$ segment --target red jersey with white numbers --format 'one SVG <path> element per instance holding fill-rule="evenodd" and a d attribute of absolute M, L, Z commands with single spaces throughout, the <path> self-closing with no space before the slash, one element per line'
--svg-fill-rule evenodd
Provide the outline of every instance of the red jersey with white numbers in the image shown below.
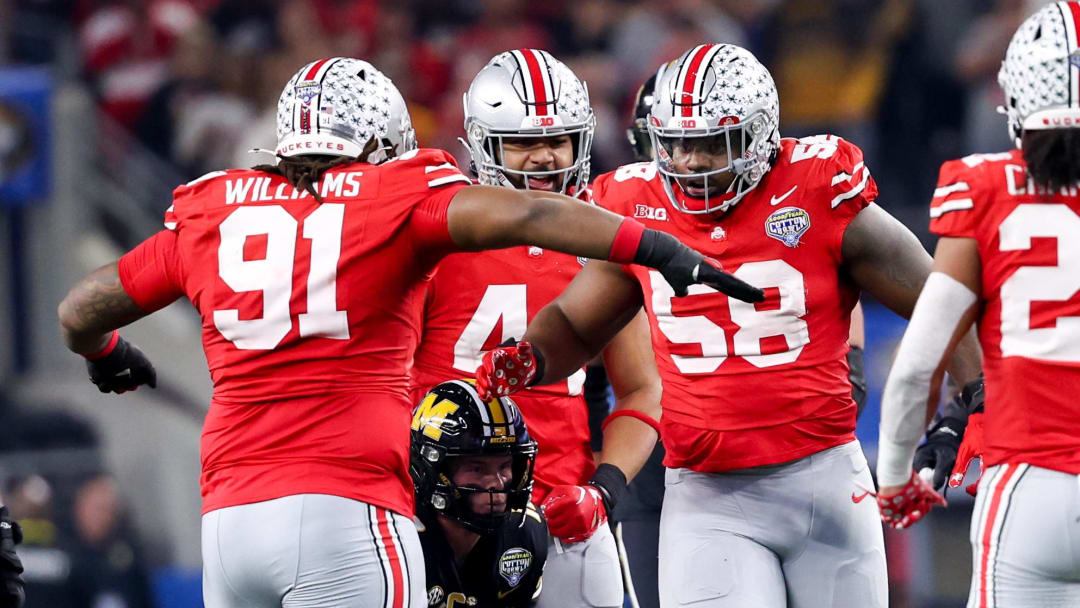
<path fill-rule="evenodd" d="M 984 466 L 1023 463 L 1080 475 L 1080 436 L 1076 433 L 1080 412 L 1080 277 L 1080 194 L 1075 186 L 1056 193 L 1039 189 L 1028 177 L 1020 150 L 995 154 L 979 154 L 944 163 L 930 209 L 930 230 L 942 236 L 976 239 L 981 265 L 982 305 L 977 321 L 986 381 Z"/>
<path fill-rule="evenodd" d="M 425 392 L 438 383 L 455 378 L 472 377 L 486 352 L 509 338 L 521 338 L 534 315 L 560 293 L 581 269 L 584 259 L 535 247 L 520 246 L 507 249 L 450 255 L 441 262 L 427 292 L 421 344 L 415 356 L 411 380 L 414 403 L 418 403 Z M 595 469 L 589 444 L 588 411 L 582 392 L 585 373 L 580 369 L 563 382 L 531 388 L 512 395 L 524 417 L 530 434 L 538 444 L 533 502 L 540 503 L 553 486 L 561 484 L 577 485 L 587 480 Z"/>
<path fill-rule="evenodd" d="M 659 273 L 637 265 L 625 267 L 641 285 L 652 330 L 653 345 L 663 384 L 661 434 L 667 453 L 665 466 L 715 472 L 788 462 L 854 439 L 855 412 L 846 357 L 851 313 L 859 291 L 841 272 L 843 234 L 854 216 L 876 198 L 877 188 L 857 146 L 830 135 L 800 140 L 783 139 L 774 165 L 755 189 L 722 215 L 691 215 L 673 208 L 653 163 L 632 164 L 597 178 L 592 191 L 598 205 L 643 222 L 647 227 L 671 233 L 690 246 L 720 262 L 725 270 L 765 291 L 766 300 L 758 305 L 740 302 L 703 285 L 691 286 L 687 297 L 678 298 Z"/>
<path fill-rule="evenodd" d="M 438 260 L 454 249 L 445 218 L 451 198 L 469 181 L 442 150 L 419 150 L 380 165 L 356 163 L 329 170 L 317 186 L 323 204 L 282 178 L 258 171 L 232 170 L 212 173 L 175 190 L 163 231 L 121 258 L 118 271 L 126 291 L 148 313 L 184 294 L 203 317 L 203 343 L 214 390 L 201 441 L 203 511 L 302 493 L 323 493 L 361 500 L 411 516 L 414 493 L 408 471 L 410 404 L 407 381 L 410 360 L 419 338 L 424 286 Z"/>

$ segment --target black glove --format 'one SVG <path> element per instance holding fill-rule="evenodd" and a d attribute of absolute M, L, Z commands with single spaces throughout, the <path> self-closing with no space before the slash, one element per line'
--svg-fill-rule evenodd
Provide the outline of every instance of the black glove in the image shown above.
<path fill-rule="evenodd" d="M 672 287 L 676 296 L 686 296 L 689 285 L 696 284 L 705 284 L 727 295 L 746 302 L 760 302 L 764 300 L 764 292 L 722 270 L 719 263 L 686 246 L 672 235 L 647 228 L 643 234 L 633 263 L 657 269 Z"/>
<path fill-rule="evenodd" d="M 0 506 L 0 608 L 20 608 L 23 604 L 25 597 L 24 582 L 21 576 L 23 569 L 21 561 L 15 552 L 15 545 L 22 541 L 22 532 L 17 522 L 11 522 L 7 506 Z"/>
<path fill-rule="evenodd" d="M 87 367 L 91 381 L 104 393 L 113 392 L 118 394 L 133 390 L 144 384 L 156 388 L 156 370 L 139 348 L 120 337 L 112 351 L 103 357 L 87 361 Z"/>
<path fill-rule="evenodd" d="M 916 449 L 913 466 L 916 473 L 928 467 L 933 470 L 932 487 L 939 491 L 943 489 L 955 464 L 958 451 L 966 429 L 968 416 L 973 413 L 983 411 L 985 398 L 982 374 L 977 379 L 969 383 L 944 409 L 946 415 L 929 428 L 926 434 L 926 441 Z"/>

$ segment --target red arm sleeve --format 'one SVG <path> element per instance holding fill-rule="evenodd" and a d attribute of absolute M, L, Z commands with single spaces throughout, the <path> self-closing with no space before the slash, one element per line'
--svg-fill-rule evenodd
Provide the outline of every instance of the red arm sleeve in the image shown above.
<path fill-rule="evenodd" d="M 448 207 L 456 194 L 466 187 L 466 183 L 460 182 L 432 190 L 422 203 L 416 207 L 411 217 L 411 224 L 415 234 L 420 241 L 430 246 L 449 252 L 458 251 L 459 247 L 453 242 L 448 229 Z"/>
<path fill-rule="evenodd" d="M 151 313 L 166 306 L 184 295 L 177 233 L 170 230 L 163 230 L 152 236 L 119 259 L 118 271 L 122 286 L 135 303 L 147 313 Z"/>

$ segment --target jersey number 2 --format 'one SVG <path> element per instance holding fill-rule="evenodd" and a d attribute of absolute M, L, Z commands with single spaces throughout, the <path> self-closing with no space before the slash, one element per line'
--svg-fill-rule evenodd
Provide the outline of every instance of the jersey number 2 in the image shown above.
<path fill-rule="evenodd" d="M 237 309 L 215 310 L 212 315 L 215 327 L 240 350 L 267 350 L 275 348 L 293 327 L 290 305 L 293 283 L 295 252 L 299 222 L 281 206 L 240 207 L 219 224 L 220 244 L 218 251 L 219 276 L 235 292 L 261 291 L 263 298 L 263 317 L 241 321 Z M 311 241 L 310 269 L 307 279 L 307 311 L 298 315 L 300 337 L 319 337 L 335 339 L 349 339 L 348 312 L 337 309 L 336 279 L 345 209 L 344 204 L 322 204 L 304 219 L 302 237 Z M 264 259 L 244 260 L 244 246 L 249 236 L 266 235 L 266 253 Z"/>
<path fill-rule="evenodd" d="M 1071 299 L 1080 288 L 1080 218 L 1064 204 L 1024 204 L 1017 207 L 999 226 L 999 246 L 1001 251 L 1019 251 L 1031 249 L 1031 238 L 1050 237 L 1056 238 L 1057 264 L 1053 266 L 1021 266 L 1000 287 L 1001 311 L 1001 356 L 1020 356 L 1038 359 L 1067 362 L 1080 362 L 1080 343 L 1074 338 L 1080 334 L 1080 317 L 1070 316 L 1057 317 L 1053 327 L 1031 328 L 1031 301 L 1063 302 Z"/>

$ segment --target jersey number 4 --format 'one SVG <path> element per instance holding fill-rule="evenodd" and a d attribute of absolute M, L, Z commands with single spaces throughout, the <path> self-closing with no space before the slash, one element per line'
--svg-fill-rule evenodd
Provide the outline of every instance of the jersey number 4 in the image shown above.
<path fill-rule="evenodd" d="M 254 319 L 241 320 L 237 309 L 217 310 L 213 312 L 214 324 L 224 337 L 239 349 L 254 350 L 267 350 L 275 348 L 294 326 L 290 307 L 299 222 L 281 206 L 240 207 L 219 224 L 220 244 L 218 251 L 219 276 L 235 292 L 262 291 L 263 317 Z M 311 241 L 310 269 L 307 278 L 307 311 L 299 314 L 297 319 L 300 337 L 319 337 L 344 340 L 350 338 L 347 311 L 337 309 L 337 266 L 340 253 L 345 204 L 322 204 L 304 219 L 302 237 Z M 244 247 L 248 237 L 266 235 L 266 253 L 264 259 L 244 260 Z"/>
<path fill-rule="evenodd" d="M 480 365 L 485 351 L 483 347 L 501 320 L 502 330 L 499 342 L 503 342 L 510 338 L 521 338 L 527 329 L 527 293 L 525 284 L 512 284 L 510 285 L 488 285 L 479 305 L 455 344 L 453 366 L 458 371 L 468 375 L 473 374 Z M 568 394 L 573 396 L 581 393 L 585 378 L 585 371 L 579 370 L 567 378 Z"/>
<path fill-rule="evenodd" d="M 659 272 L 651 271 L 652 307 L 660 330 L 670 342 L 677 344 L 699 344 L 702 352 L 702 356 L 671 355 L 674 363 L 682 374 L 705 374 L 714 372 L 729 356 L 740 356 L 755 367 L 764 368 L 794 362 L 810 340 L 807 323 L 802 317 L 807 314 L 803 274 L 783 260 L 744 263 L 733 275 L 760 288 L 777 287 L 780 295 L 779 309 L 758 311 L 755 305 L 726 297 L 731 321 L 740 328 L 732 335 L 732 347 L 730 353 L 725 330 L 704 315 L 677 316 L 672 313 L 673 290 Z M 779 352 L 762 354 L 762 339 L 781 335 L 786 341 L 787 349 Z M 705 285 L 691 285 L 688 290 L 691 296 L 719 292 Z"/>

